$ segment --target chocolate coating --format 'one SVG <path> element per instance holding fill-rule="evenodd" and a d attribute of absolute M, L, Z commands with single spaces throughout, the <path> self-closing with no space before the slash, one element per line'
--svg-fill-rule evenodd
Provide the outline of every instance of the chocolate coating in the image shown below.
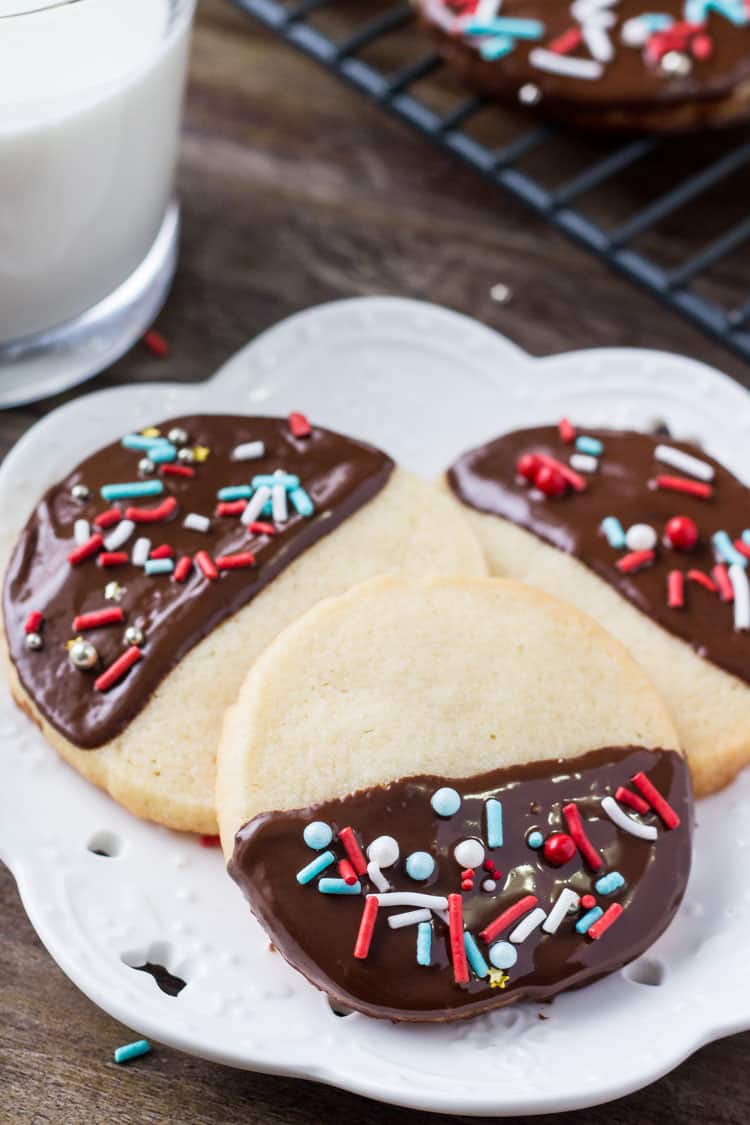
<path fill-rule="evenodd" d="M 98 451 L 47 492 L 28 521 L 16 545 L 4 579 L 3 610 L 8 648 L 23 686 L 45 719 L 73 745 L 90 750 L 110 741 L 138 714 L 161 681 L 194 645 L 263 590 L 287 566 L 375 496 L 389 479 L 394 463 L 378 449 L 317 427 L 307 438 L 294 438 L 285 419 L 220 415 L 180 417 L 158 424 L 162 434 L 178 426 L 189 434 L 190 447 L 203 445 L 211 450 L 207 460 L 194 463 L 195 477 L 151 476 L 164 482 L 164 495 L 109 504 L 99 498 L 102 484 L 139 480 L 137 465 L 144 454 L 123 448 L 118 441 Z M 170 494 L 178 500 L 178 511 L 165 522 L 139 525 L 123 548 L 129 554 L 138 535 L 150 538 L 154 547 L 165 542 L 174 548 L 176 558 L 205 550 L 213 557 L 249 550 L 257 556 L 253 568 L 220 572 L 218 581 L 210 581 L 195 567 L 182 585 L 167 575 L 149 576 L 133 564 L 101 569 L 93 558 L 71 567 L 66 558 L 73 547 L 73 524 L 78 517 L 91 521 L 108 507 L 156 507 Z M 289 519 L 274 536 L 250 534 L 237 516 L 214 518 L 218 488 L 248 484 L 254 475 L 271 473 L 278 468 L 296 475 L 316 506 L 314 515 L 304 520 L 289 504 Z M 124 624 L 87 631 L 86 636 L 98 648 L 101 671 L 124 651 L 123 634 L 129 625 L 144 631 L 143 659 L 115 686 L 104 694 L 93 689 L 94 674 L 77 671 L 68 660 L 66 644 L 73 636 L 73 617 L 114 604 L 104 600 L 104 586 L 113 579 L 124 585 Z M 32 609 L 44 612 L 43 649 L 35 653 L 26 647 L 23 624 Z M 263 458 L 234 462 L 229 455 L 238 444 L 261 440 L 266 444 Z M 184 515 L 193 512 L 212 517 L 212 527 L 208 534 L 183 528 Z M 82 503 L 71 492 L 81 482 L 90 489 L 89 499 Z"/>
<path fill-rule="evenodd" d="M 460 500 L 477 510 L 504 518 L 530 531 L 549 544 L 574 556 L 662 627 L 691 645 L 699 654 L 746 683 L 750 683 L 750 634 L 734 631 L 732 606 L 703 588 L 686 582 L 684 608 L 667 607 L 667 575 L 670 570 L 700 569 L 709 574 L 715 562 L 710 535 L 724 528 L 733 540 L 750 524 L 750 490 L 713 458 L 692 444 L 630 431 L 586 430 L 586 434 L 599 438 L 605 446 L 596 472 L 587 476 L 588 490 L 555 499 L 545 497 L 516 477 L 516 462 L 523 453 L 540 451 L 566 463 L 573 447 L 562 442 L 556 427 L 549 426 L 512 432 L 464 454 L 448 472 L 448 483 Z M 684 476 L 678 471 L 656 461 L 653 452 L 659 443 L 687 452 L 714 466 L 713 497 L 709 500 L 649 488 L 648 482 L 658 475 Z M 617 517 L 625 530 L 636 522 L 654 526 L 660 541 L 655 564 L 629 575 L 621 574 L 614 563 L 626 552 L 611 548 L 599 525 L 609 514 Z M 690 553 L 665 547 L 660 542 L 667 520 L 677 514 L 692 517 L 701 532 L 698 544 Z"/>
<path fill-rule="evenodd" d="M 472 1016 L 525 997 L 543 1001 L 566 989 L 580 986 L 624 965 L 652 944 L 667 926 L 683 897 L 691 863 L 692 797 L 689 773 L 682 757 L 674 751 L 629 747 L 599 749 L 573 760 L 538 762 L 461 779 L 424 776 L 407 778 L 304 809 L 258 815 L 238 832 L 229 869 L 274 944 L 294 967 L 329 995 L 335 1007 L 357 1009 L 371 1016 L 400 1021 L 441 1021 Z M 587 834 L 605 858 L 599 875 L 617 869 L 627 882 L 617 894 L 596 896 L 602 908 L 619 901 L 625 912 L 598 941 L 575 932 L 576 914 L 566 917 L 555 935 L 538 930 L 516 947 L 519 957 L 503 990 L 472 974 L 467 985 L 454 983 L 446 924 L 433 915 L 432 965 L 423 968 L 416 963 L 416 926 L 390 929 L 385 918 L 411 908 L 379 908 L 369 955 L 362 961 L 352 956 L 366 893 L 376 890 L 364 876 L 361 895 L 335 896 L 319 893 L 314 883 L 298 886 L 294 876 L 315 854 L 303 843 L 303 829 L 312 819 L 354 828 L 363 847 L 384 832 L 397 838 L 401 854 L 397 865 L 384 871 L 395 890 L 446 896 L 460 890 L 461 870 L 452 853 L 457 842 L 469 836 L 486 840 L 485 798 L 498 797 L 503 806 L 504 846 L 486 853 L 504 873 L 493 894 L 481 889 L 486 873 L 478 869 L 473 889 L 462 892 L 464 922 L 487 959 L 488 948 L 478 934 L 509 905 L 531 892 L 547 912 L 564 887 L 593 894 L 595 880 L 578 855 L 559 868 L 548 865 L 541 850 L 530 850 L 525 837 L 535 828 L 546 834 L 562 829 L 561 806 L 574 800 L 581 814 Z M 642 819 L 659 827 L 655 842 L 640 840 L 618 829 L 600 809 L 600 800 L 642 770 L 682 819 L 678 828 L 667 832 L 652 813 Z M 436 861 L 435 873 L 422 884 L 405 874 L 405 856 L 416 850 L 431 852 Z M 453 817 L 439 817 L 429 804 L 432 793 L 445 784 L 461 793 L 462 805 Z M 345 856 L 341 844 L 333 843 L 337 859 Z"/>

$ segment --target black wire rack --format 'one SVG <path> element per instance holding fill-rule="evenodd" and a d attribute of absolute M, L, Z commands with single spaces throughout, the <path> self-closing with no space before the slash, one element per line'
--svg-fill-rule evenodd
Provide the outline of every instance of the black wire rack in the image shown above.
<path fill-rule="evenodd" d="M 750 165 L 750 130 L 732 130 L 696 139 L 641 136 L 616 139 L 581 135 L 498 106 L 461 88 L 420 27 L 410 4 L 392 0 L 233 0 L 234 4 L 398 118 L 425 134 L 521 201 L 548 222 L 743 357 L 750 361 L 750 292 L 739 252 L 750 239 L 750 183 L 738 192 L 736 180 Z M 541 172 L 546 161 L 558 173 L 556 182 L 547 182 Z M 723 199 L 721 193 L 735 177 L 734 192 Z"/>

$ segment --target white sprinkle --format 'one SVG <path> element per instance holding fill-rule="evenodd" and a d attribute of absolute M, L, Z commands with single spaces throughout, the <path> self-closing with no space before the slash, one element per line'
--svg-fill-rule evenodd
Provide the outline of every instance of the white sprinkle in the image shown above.
<path fill-rule="evenodd" d="M 540 102 L 542 96 L 540 88 L 535 84 L 530 82 L 522 85 L 518 91 L 518 100 L 522 105 L 533 106 Z"/>
<path fill-rule="evenodd" d="M 530 52 L 528 59 L 532 66 L 547 72 L 587 80 L 595 80 L 601 78 L 603 74 L 603 65 L 595 60 L 581 59 L 576 57 L 559 55 L 543 48 L 535 48 Z"/>
<path fill-rule="evenodd" d="M 257 519 L 266 503 L 271 497 L 271 489 L 266 486 L 260 486 L 249 501 L 241 516 L 241 523 L 246 526 Z"/>
<path fill-rule="evenodd" d="M 485 851 L 480 841 L 473 838 L 469 838 L 460 842 L 454 849 L 454 857 L 457 863 L 463 868 L 476 868 L 481 865 L 485 857 Z"/>
<path fill-rule="evenodd" d="M 729 567 L 728 571 L 734 594 L 733 606 L 734 612 L 734 627 L 736 631 L 745 631 L 750 630 L 750 586 L 745 568 L 738 563 L 734 563 Z"/>
<path fill-rule="evenodd" d="M 483 890 L 489 893 L 496 889 L 496 884 L 495 880 L 488 878 L 483 881 L 482 886 Z"/>
<path fill-rule="evenodd" d="M 287 494 L 283 479 L 273 485 L 272 494 L 272 506 L 273 510 L 272 514 L 274 522 L 279 523 L 284 523 L 288 520 L 287 499 Z M 275 473 L 275 477 L 279 475 L 283 477 L 283 474 Z"/>
<path fill-rule="evenodd" d="M 131 559 L 134 566 L 144 566 L 149 556 L 151 548 L 151 540 L 145 537 L 137 538 L 132 550 Z"/>
<path fill-rule="evenodd" d="M 614 6 L 618 0 L 576 0 L 571 6 L 571 15 L 578 22 L 584 23 L 593 19 L 596 19 L 605 14 L 612 15 L 607 10 Z"/>
<path fill-rule="evenodd" d="M 448 911 L 448 899 L 444 897 L 412 892 L 391 892 L 377 894 L 376 897 L 380 906 L 401 906 L 424 907 L 437 911 Z"/>
<path fill-rule="evenodd" d="M 657 540 L 657 534 L 655 530 L 651 525 L 641 523 L 630 526 L 627 531 L 625 541 L 629 551 L 651 550 L 656 546 Z"/>
<path fill-rule="evenodd" d="M 636 821 L 627 814 L 623 810 L 611 796 L 603 798 L 601 804 L 604 811 L 614 823 L 624 831 L 636 837 L 648 840 L 654 840 L 657 836 L 657 829 L 651 825 L 646 825 Z"/>
<path fill-rule="evenodd" d="M 386 878 L 382 873 L 379 865 L 374 861 L 369 861 L 367 868 L 368 876 L 371 882 L 382 892 L 387 892 L 390 888 L 390 884 Z"/>
<path fill-rule="evenodd" d="M 379 867 L 390 867 L 398 861 L 400 852 L 398 843 L 395 838 L 387 835 L 381 835 L 371 842 L 367 848 L 367 853 L 368 859 L 375 862 Z"/>
<path fill-rule="evenodd" d="M 538 906 L 522 919 L 509 935 L 509 940 L 516 944 L 521 943 L 545 920 L 546 916 L 545 911 Z"/>
<path fill-rule="evenodd" d="M 183 519 L 183 527 L 190 530 L 206 533 L 211 529 L 211 521 L 209 517 L 196 513 L 190 513 Z"/>
<path fill-rule="evenodd" d="M 261 441 L 253 441 L 238 445 L 232 452 L 231 459 L 237 461 L 253 460 L 263 457 L 265 453 L 265 444 Z"/>
<path fill-rule="evenodd" d="M 610 38 L 606 30 L 592 21 L 583 25 L 582 30 L 583 38 L 589 51 L 594 59 L 602 63 L 607 63 L 612 60 L 614 53 Z"/>
<path fill-rule="evenodd" d="M 74 540 L 77 545 L 82 545 L 88 541 L 91 536 L 89 521 L 83 518 L 75 519 L 74 528 Z"/>
<path fill-rule="evenodd" d="M 424 908 L 405 912 L 397 915 L 389 916 L 388 923 L 390 927 L 396 929 L 411 925 L 418 924 L 419 922 L 431 920 L 431 914 L 430 910 Z"/>
<path fill-rule="evenodd" d="M 501 282 L 493 284 L 490 290 L 490 296 L 493 301 L 502 304 L 508 303 L 512 297 L 512 291 L 510 287 Z"/>
<path fill-rule="evenodd" d="M 135 530 L 135 523 L 130 520 L 121 520 L 113 529 L 104 541 L 104 546 L 106 551 L 115 551 L 125 544 Z"/>
<path fill-rule="evenodd" d="M 472 22 L 483 25 L 495 19 L 498 14 L 502 4 L 502 0 L 479 0 L 475 10 L 471 18 Z"/>
<path fill-rule="evenodd" d="M 580 472 L 594 473 L 597 469 L 599 464 L 598 458 L 587 454 L 576 453 L 571 455 L 569 462 L 572 468 Z"/>
<path fill-rule="evenodd" d="M 566 887 L 560 893 L 542 926 L 543 931 L 552 934 L 556 933 L 560 925 L 568 913 L 572 906 L 577 906 L 580 900 L 578 893 L 571 889 Z"/>
<path fill-rule="evenodd" d="M 712 481 L 716 472 L 711 465 L 682 451 L 669 446 L 660 444 L 655 448 L 654 455 L 656 460 L 686 473 L 702 481 Z"/>

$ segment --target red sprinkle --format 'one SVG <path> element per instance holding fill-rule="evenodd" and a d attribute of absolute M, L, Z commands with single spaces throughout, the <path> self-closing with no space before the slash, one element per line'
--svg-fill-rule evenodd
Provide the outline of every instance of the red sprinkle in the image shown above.
<path fill-rule="evenodd" d="M 688 580 L 703 587 L 713 593 L 717 593 L 717 587 L 713 580 L 708 575 L 701 571 L 695 569 L 691 569 L 687 573 Z"/>
<path fill-rule="evenodd" d="M 367 861 L 362 851 L 352 828 L 348 826 L 339 830 L 338 834 L 338 838 L 341 842 L 354 869 L 358 876 L 364 875 L 367 870 Z"/>
<path fill-rule="evenodd" d="M 544 855 L 548 862 L 553 866 L 559 867 L 570 861 L 576 855 L 577 851 L 575 843 L 571 836 L 566 833 L 553 833 L 544 841 Z"/>
<path fill-rule="evenodd" d="M 713 53 L 713 43 L 711 39 L 708 35 L 703 34 L 694 36 L 691 45 L 691 52 L 695 58 L 702 61 L 710 58 Z"/>
<path fill-rule="evenodd" d="M 43 625 L 44 617 L 40 611 L 32 611 L 27 618 L 24 627 L 24 632 L 27 634 L 38 633 Z"/>
<path fill-rule="evenodd" d="M 165 498 L 161 504 L 153 508 L 127 507 L 125 513 L 125 518 L 129 519 L 136 523 L 153 523 L 165 520 L 177 509 L 177 501 L 173 495 Z"/>
<path fill-rule="evenodd" d="M 614 795 L 616 800 L 632 809 L 642 815 L 646 814 L 650 811 L 650 807 L 646 801 L 623 786 L 617 788 Z"/>
<path fill-rule="evenodd" d="M 724 564 L 718 564 L 712 568 L 712 574 L 719 592 L 720 599 L 724 602 L 732 602 L 734 599 L 734 592 L 727 568 Z"/>
<path fill-rule="evenodd" d="M 312 428 L 307 418 L 304 414 L 298 412 L 294 412 L 289 415 L 288 420 L 289 427 L 291 432 L 294 437 L 301 438 L 307 437 L 312 433 Z"/>
<path fill-rule="evenodd" d="M 462 891 L 468 891 L 473 889 L 474 885 L 473 880 L 463 879 L 460 885 Z"/>
<path fill-rule="evenodd" d="M 213 581 L 218 580 L 218 571 L 212 559 L 205 550 L 200 550 L 194 555 L 194 560 L 205 577 Z"/>
<path fill-rule="evenodd" d="M 151 353 L 159 358 L 166 358 L 169 353 L 169 346 L 164 336 L 156 330 L 152 329 L 143 336 L 142 341 L 145 346 Z"/>
<path fill-rule="evenodd" d="M 703 499 L 710 499 L 714 493 L 711 485 L 704 483 L 668 475 L 660 475 L 655 478 L 655 487 L 661 490 L 678 492 L 694 496 Z"/>
<path fill-rule="evenodd" d="M 367 895 L 365 901 L 353 954 L 355 959 L 367 959 L 372 939 L 377 914 L 379 907 L 376 895 Z"/>
<path fill-rule="evenodd" d="M 119 607 L 112 607 L 76 616 L 73 621 L 73 631 L 77 633 L 92 629 L 123 622 L 124 618 L 123 610 Z"/>
<path fill-rule="evenodd" d="M 341 859 L 338 863 L 338 870 L 341 877 L 347 885 L 352 886 L 357 882 L 357 875 L 351 863 L 346 859 Z"/>
<path fill-rule="evenodd" d="M 185 478 L 193 478 L 195 475 L 195 469 L 191 466 L 178 463 L 165 463 L 159 466 L 159 471 L 161 475 L 178 476 Z"/>
<path fill-rule="evenodd" d="M 137 646 L 131 646 L 119 657 L 95 680 L 94 685 L 95 690 L 105 692 L 125 676 L 133 665 L 143 658 L 142 649 Z"/>
<path fill-rule="evenodd" d="M 215 512 L 216 517 L 240 516 L 247 506 L 247 501 L 242 499 L 234 501 L 220 502 L 216 505 Z"/>
<path fill-rule="evenodd" d="M 177 582 L 181 583 L 185 581 L 192 568 L 193 563 L 190 556 L 184 556 L 180 558 L 175 567 L 172 575 L 172 579 Z"/>
<path fill-rule="evenodd" d="M 508 908 L 499 915 L 480 933 L 480 937 L 489 944 L 504 930 L 537 905 L 539 900 L 535 895 L 526 895 Z"/>
<path fill-rule="evenodd" d="M 584 894 L 581 899 L 581 906 L 586 910 L 593 908 L 596 904 L 596 899 L 594 895 L 590 894 Z"/>
<path fill-rule="evenodd" d="M 217 835 L 201 835 L 199 838 L 199 842 L 201 846 L 206 848 L 220 846 L 220 837 Z"/>
<path fill-rule="evenodd" d="M 544 494 L 548 496 L 557 497 L 564 495 L 568 491 L 568 486 L 565 479 L 561 473 L 551 466 L 542 464 L 537 469 L 533 479 L 533 484 Z"/>
<path fill-rule="evenodd" d="M 518 475 L 530 482 L 534 480 L 535 475 L 541 464 L 539 457 L 535 454 L 531 453 L 521 454 L 516 465 L 516 470 Z"/>
<path fill-rule="evenodd" d="M 103 536 L 99 533 L 95 533 L 83 544 L 75 548 L 68 556 L 68 560 L 71 565 L 76 565 L 94 555 L 101 550 L 103 543 Z"/>
<path fill-rule="evenodd" d="M 106 529 L 118 524 L 122 517 L 120 510 L 116 508 L 111 508 L 99 514 L 94 520 L 95 526 L 101 529 Z"/>
<path fill-rule="evenodd" d="M 689 551 L 697 544 L 699 533 L 697 525 L 690 517 L 677 515 L 671 518 L 665 526 L 664 533 L 666 538 L 671 546 L 676 549 Z"/>
<path fill-rule="evenodd" d="M 161 544 L 150 551 L 149 557 L 153 559 L 157 559 L 172 558 L 175 553 L 173 548 L 167 544 Z"/>
<path fill-rule="evenodd" d="M 623 907 L 618 903 L 612 903 L 599 920 L 594 923 L 587 931 L 587 936 L 595 940 L 602 936 L 603 933 L 611 927 L 623 913 Z"/>
<path fill-rule="evenodd" d="M 239 569 L 253 566 L 256 560 L 255 555 L 251 552 L 244 552 L 226 556 L 218 556 L 215 561 L 216 565 L 219 570 L 228 570 Z"/>
<path fill-rule="evenodd" d="M 577 48 L 582 40 L 582 31 L 578 28 L 571 28 L 548 44 L 548 49 L 557 54 L 569 54 Z M 562 424 L 566 422 L 568 426 L 570 425 L 565 418 L 561 424 L 561 436 L 564 441 L 569 442 L 573 440 L 575 435 L 575 430 L 572 438 L 566 438 L 562 432 Z"/>
<path fill-rule="evenodd" d="M 585 832 L 579 810 L 575 804 L 569 803 L 563 807 L 562 811 L 570 835 L 573 839 L 586 864 L 594 871 L 600 870 L 603 861 L 599 853 L 590 841 Z"/>
<path fill-rule="evenodd" d="M 576 472 L 563 462 L 557 460 L 545 454 L 538 454 L 539 458 L 542 463 L 558 471 L 575 491 L 582 492 L 587 489 L 587 482 L 585 478 Z"/>
<path fill-rule="evenodd" d="M 684 606 L 684 574 L 680 571 L 674 570 L 669 572 L 667 581 L 668 601 L 669 608 L 680 608 Z"/>
<path fill-rule="evenodd" d="M 655 552 L 652 550 L 641 550 L 631 552 L 622 557 L 616 562 L 616 566 L 619 571 L 624 574 L 628 574 L 633 573 L 652 563 L 655 559 Z"/>
<path fill-rule="evenodd" d="M 743 539 L 738 539 L 734 541 L 734 546 L 737 551 L 745 557 L 750 559 L 750 546 Z"/>
<path fill-rule="evenodd" d="M 114 552 L 101 552 L 97 557 L 96 563 L 101 567 L 107 567 L 123 565 L 129 563 L 129 557 L 126 551 L 118 551 Z"/>
<path fill-rule="evenodd" d="M 673 829 L 679 827 L 680 819 L 678 815 L 665 799 L 653 785 L 643 772 L 639 772 L 630 779 L 633 783 L 661 819 L 667 829 Z"/>
<path fill-rule="evenodd" d="M 253 534 L 259 534 L 271 536 L 276 534 L 276 527 L 272 524 L 261 521 L 253 521 L 248 526 L 249 532 Z"/>
<path fill-rule="evenodd" d="M 469 973 L 464 940 L 464 931 L 462 907 L 462 900 L 459 894 L 452 893 L 448 895 L 449 930 L 451 953 L 453 965 L 454 979 L 457 984 L 464 984 L 469 982 Z"/>

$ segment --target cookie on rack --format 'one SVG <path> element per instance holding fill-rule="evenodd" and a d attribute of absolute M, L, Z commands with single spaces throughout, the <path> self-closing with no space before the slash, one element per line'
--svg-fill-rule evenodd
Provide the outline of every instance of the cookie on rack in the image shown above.
<path fill-rule="evenodd" d="M 379 572 L 484 574 L 482 555 L 464 517 L 437 489 L 399 468 L 381 450 L 308 423 L 300 414 L 282 418 L 207 415 L 178 418 L 127 436 L 86 459 L 42 498 L 20 535 L 6 570 L 3 601 L 6 648 L 12 692 L 60 755 L 135 814 L 176 828 L 209 834 L 216 832 L 214 797 L 216 744 L 224 710 L 232 702 L 251 662 L 283 627 L 321 599 Z"/>
<path fill-rule="evenodd" d="M 732 124 L 750 116 L 750 11 L 743 0 L 663 0 L 652 7 L 642 0 L 575 0 L 571 3 L 534 0 L 413 0 L 423 20 L 437 38 L 442 53 L 470 83 L 492 97 L 520 103 L 577 125 L 606 130 L 679 131 Z"/>
<path fill-rule="evenodd" d="M 462 455 L 447 473 L 447 485 L 469 516 L 483 546 L 491 573 L 529 582 L 586 610 L 620 640 L 643 666 L 671 709 L 700 796 L 726 785 L 750 759 L 750 610 L 747 573 L 750 562 L 750 490 L 720 464 L 695 445 L 652 434 L 576 428 L 567 422 L 510 433 Z"/>
<path fill-rule="evenodd" d="M 587 615 L 527 586 L 495 579 L 416 579 L 380 578 L 320 604 L 280 635 L 255 664 L 226 720 L 219 753 L 216 803 L 228 867 L 277 950 L 341 1009 L 397 1021 L 444 1021 L 472 1016 L 525 997 L 542 1000 L 615 970 L 645 950 L 666 927 L 681 901 L 691 863 L 691 780 L 668 712 L 642 670 L 623 648 Z"/>

